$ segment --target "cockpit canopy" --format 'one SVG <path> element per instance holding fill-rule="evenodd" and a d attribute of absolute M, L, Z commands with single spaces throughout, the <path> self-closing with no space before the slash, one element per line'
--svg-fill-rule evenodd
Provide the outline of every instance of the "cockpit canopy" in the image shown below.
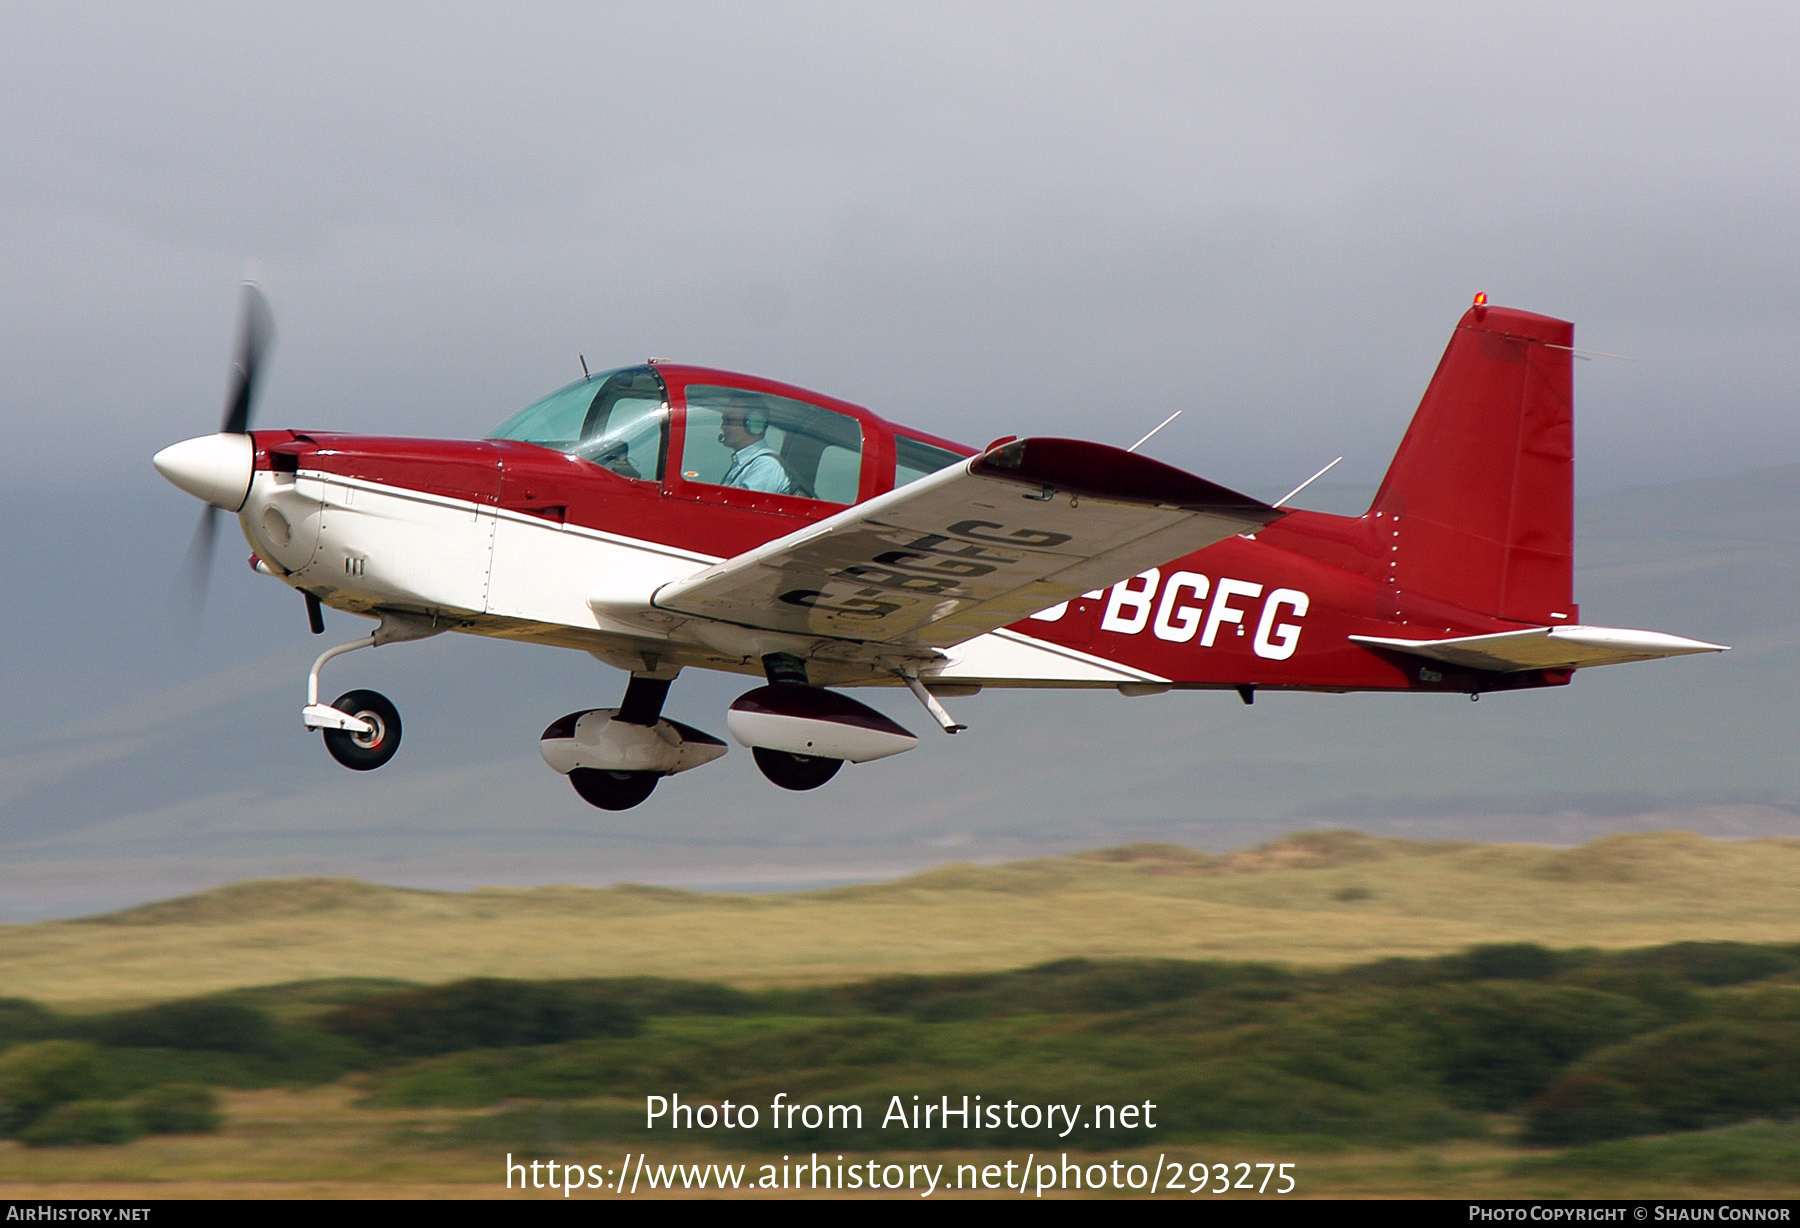
<path fill-rule="evenodd" d="M 661 480 L 667 447 L 670 414 L 667 387 L 653 366 L 634 366 L 601 373 L 559 389 L 517 413 L 490 433 L 487 438 L 531 443 L 587 459 L 627 477 Z"/>
<path fill-rule="evenodd" d="M 712 498 L 694 487 L 725 488 L 847 505 L 856 503 L 860 492 L 902 485 L 962 459 L 959 453 L 899 434 L 892 435 L 893 469 L 864 485 L 865 458 L 887 456 L 888 427 L 877 418 L 850 406 L 821 404 L 769 390 L 785 386 L 693 368 L 676 367 L 674 396 L 662 370 L 646 364 L 601 372 L 550 394 L 502 423 L 488 438 L 530 443 L 580 457 L 631 479 L 661 482 L 674 494 L 689 490 L 692 497 Z M 672 449 L 679 451 L 679 465 L 670 473 L 667 462 Z M 726 383 L 725 379 L 743 379 L 745 386 Z M 876 448 L 871 432 L 885 445 Z"/>

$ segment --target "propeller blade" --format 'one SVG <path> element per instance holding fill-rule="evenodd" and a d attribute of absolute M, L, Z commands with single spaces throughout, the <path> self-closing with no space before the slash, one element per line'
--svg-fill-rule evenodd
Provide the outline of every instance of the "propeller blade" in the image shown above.
<path fill-rule="evenodd" d="M 247 430 L 253 406 L 259 370 L 264 357 L 273 340 L 274 329 L 272 313 L 266 295 L 255 281 L 245 281 L 238 343 L 232 366 L 232 378 L 221 427 L 221 433 L 240 434 Z"/>
<path fill-rule="evenodd" d="M 182 574 L 182 583 L 175 596 L 175 600 L 185 607 L 192 620 L 197 623 L 203 611 L 209 585 L 216 539 L 218 508 L 209 505 L 202 509 L 201 517 L 189 546 Z"/>
<path fill-rule="evenodd" d="M 252 414 L 260 369 L 274 338 L 273 315 L 265 292 L 253 278 L 244 282 L 237 343 L 231 366 L 230 382 L 220 429 L 222 434 L 245 435 Z M 210 504 L 204 508 L 189 545 L 180 580 L 170 594 L 171 613 L 184 613 L 196 627 L 203 613 L 216 545 L 218 507 Z M 204 499 L 208 497 L 188 483 L 176 480 L 176 484 Z M 178 449 L 166 449 L 162 456 Z"/>

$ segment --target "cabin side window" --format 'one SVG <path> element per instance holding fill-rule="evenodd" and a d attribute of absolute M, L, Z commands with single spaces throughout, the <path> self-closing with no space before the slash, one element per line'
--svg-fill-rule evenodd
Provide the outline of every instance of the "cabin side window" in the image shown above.
<path fill-rule="evenodd" d="M 849 415 L 785 397 L 713 385 L 691 385 L 686 388 L 687 413 L 681 471 L 685 481 L 820 500 L 843 505 L 854 504 L 859 489 L 863 444 L 861 424 Z"/>
<path fill-rule="evenodd" d="M 937 471 L 967 459 L 957 453 L 897 434 L 895 440 L 896 468 L 894 486 L 897 489 Z"/>

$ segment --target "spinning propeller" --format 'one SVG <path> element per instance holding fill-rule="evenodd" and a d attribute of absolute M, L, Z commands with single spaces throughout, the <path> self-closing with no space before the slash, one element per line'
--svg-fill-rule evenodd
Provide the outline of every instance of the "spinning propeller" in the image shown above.
<path fill-rule="evenodd" d="M 238 341 L 232 364 L 229 389 L 219 433 L 187 440 L 160 451 L 152 460 L 156 468 L 170 482 L 207 503 L 189 547 L 183 584 L 196 617 L 204 604 L 216 541 L 218 511 L 238 511 L 246 498 L 252 474 L 253 446 L 248 432 L 261 365 L 273 339 L 273 318 L 266 295 L 255 281 L 244 282 Z"/>

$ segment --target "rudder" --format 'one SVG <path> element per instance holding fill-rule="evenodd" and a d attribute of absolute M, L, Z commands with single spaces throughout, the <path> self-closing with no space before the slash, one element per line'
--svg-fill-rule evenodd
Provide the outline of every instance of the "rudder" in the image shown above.
<path fill-rule="evenodd" d="M 1477 305 L 1462 317 L 1369 511 L 1387 556 L 1387 584 L 1397 613 L 1408 595 L 1430 597 L 1498 618 L 1542 625 L 1575 621 L 1572 599 L 1573 504 L 1572 325 L 1547 316 Z"/>

